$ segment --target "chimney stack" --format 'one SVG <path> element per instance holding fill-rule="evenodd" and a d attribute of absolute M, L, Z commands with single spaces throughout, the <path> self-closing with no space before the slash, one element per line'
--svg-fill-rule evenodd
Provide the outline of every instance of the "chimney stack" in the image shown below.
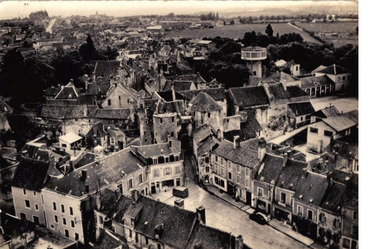
<path fill-rule="evenodd" d="M 283 167 L 285 167 L 288 159 L 288 153 L 284 151 L 283 154 Z"/>
<path fill-rule="evenodd" d="M 82 181 L 86 181 L 87 177 L 87 169 L 82 169 L 81 174 L 81 179 Z"/>
<path fill-rule="evenodd" d="M 197 208 L 196 211 L 197 216 L 198 220 L 202 222 L 204 224 L 206 224 L 206 217 L 205 208 L 202 206 L 201 206 Z"/>
<path fill-rule="evenodd" d="M 172 82 L 171 91 L 172 89 L 172 101 L 175 101 L 176 99 L 175 91 L 174 82 Z"/>
<path fill-rule="evenodd" d="M 242 235 L 240 235 L 236 237 L 235 240 L 235 248 L 233 249 L 243 249 L 243 239 Z"/>
<path fill-rule="evenodd" d="M 258 158 L 259 160 L 263 160 L 264 156 L 266 152 L 266 142 L 264 138 L 260 138 L 258 142 Z"/>
<path fill-rule="evenodd" d="M 236 135 L 238 136 L 234 136 L 233 147 L 235 149 L 239 148 L 240 146 L 240 136 Z"/>

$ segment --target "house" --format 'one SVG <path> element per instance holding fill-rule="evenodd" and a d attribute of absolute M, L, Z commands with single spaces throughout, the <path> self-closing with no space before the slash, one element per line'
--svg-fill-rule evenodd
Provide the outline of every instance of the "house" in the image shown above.
<path fill-rule="evenodd" d="M 68 134 L 60 136 L 59 139 L 59 144 L 60 148 L 62 148 L 68 153 L 75 156 L 80 153 L 80 152 L 82 145 L 82 137 L 73 133 L 68 133 Z M 76 151 L 78 150 L 79 152 L 77 153 Z"/>
<path fill-rule="evenodd" d="M 253 193 L 252 206 L 257 210 L 266 214 L 270 214 L 273 208 L 272 205 L 274 197 L 276 183 L 278 179 L 280 173 L 285 164 L 287 159 L 282 156 L 274 155 L 266 153 L 256 174 L 253 180 Z"/>
<path fill-rule="evenodd" d="M 103 80 L 109 83 L 110 78 L 116 76 L 117 74 L 117 72 L 120 67 L 120 61 L 112 60 L 98 60 L 95 65 L 93 73 L 93 78 L 94 82 L 98 81 L 99 79 L 102 80 Z"/>
<path fill-rule="evenodd" d="M 183 248 L 191 249 L 196 248 L 202 248 L 245 249 L 249 248 L 244 243 L 241 235 L 236 237 L 230 234 L 208 226 L 206 224 L 206 212 L 204 207 L 197 208 L 196 212 L 187 211 L 180 207 L 168 205 L 143 196 L 135 192 L 131 198 L 117 195 L 116 192 L 105 189 L 98 197 L 98 208 L 95 210 L 96 226 L 97 231 L 104 228 L 111 229 L 116 234 L 125 238 L 131 247 L 147 248 L 170 248 L 174 249 Z"/>
<path fill-rule="evenodd" d="M 332 151 L 333 154 L 334 152 L 336 170 L 337 169 L 342 170 L 342 171 L 354 173 L 358 174 L 359 172 L 358 159 L 358 141 L 352 141 L 348 139 L 343 138 L 337 140 L 333 142 Z"/>
<path fill-rule="evenodd" d="M 302 102 L 306 102 L 309 101 L 310 98 L 308 94 L 302 89 L 297 85 L 293 86 L 288 86 L 287 85 L 286 90 L 288 94 L 290 103 Z"/>
<path fill-rule="evenodd" d="M 307 144 L 310 149 L 319 153 L 323 151 L 331 150 L 332 141 L 344 137 L 348 136 L 357 130 L 358 121 L 356 115 L 351 115 L 354 113 L 345 113 L 326 118 L 321 121 L 311 124 L 308 129 L 307 138 Z"/>
<path fill-rule="evenodd" d="M 254 144 L 252 146 L 248 147 L 241 146 L 238 136 L 234 138 L 233 143 L 225 140 L 221 141 L 212 151 L 210 160 L 212 169 L 213 186 L 246 203 L 250 204 L 252 199 L 252 188 L 251 183 L 254 178 L 261 161 L 263 159 L 266 149 L 264 140 L 253 139 Z"/>
<path fill-rule="evenodd" d="M 293 225 L 297 230 L 300 233 L 313 239 L 316 239 L 317 235 L 317 225 L 319 221 L 318 212 L 319 207 L 321 204 L 327 190 L 329 186 L 329 178 L 326 176 L 308 171 L 305 171 L 305 173 L 300 180 L 296 188 L 295 194 L 293 198 Z"/>
<path fill-rule="evenodd" d="M 349 181 L 348 186 L 348 190 L 345 196 L 342 206 L 341 211 L 342 217 L 340 245 L 340 248 L 351 249 L 358 249 L 358 240 L 359 236 L 358 229 L 359 214 L 358 213 L 359 209 L 358 202 L 358 175 L 354 174 Z"/>
<path fill-rule="evenodd" d="M 288 109 L 287 111 L 288 121 L 290 125 L 294 128 L 298 128 L 307 124 L 310 124 L 311 120 L 311 116 L 315 111 L 311 103 L 309 102 L 302 102 L 298 103 L 291 103 L 287 105 Z"/>
<path fill-rule="evenodd" d="M 325 75 L 332 80 L 335 84 L 335 91 L 341 91 L 339 92 L 345 91 L 348 87 L 349 86 L 352 75 L 348 70 L 338 65 L 334 64 L 329 66 L 318 71 L 315 71 L 314 74 L 316 76 L 321 76 Z"/>
<path fill-rule="evenodd" d="M 263 86 L 256 86 L 254 87 L 237 87 L 229 89 L 229 101 L 228 105 L 230 106 L 228 112 L 232 114 L 232 115 L 236 115 L 240 113 L 240 111 L 249 109 L 253 111 L 256 118 L 260 125 L 266 125 L 268 121 L 268 108 L 270 104 L 267 94 Z"/>
<path fill-rule="evenodd" d="M 44 225 L 45 223 L 43 205 L 43 199 L 41 191 L 47 181 L 48 173 L 50 166 L 54 162 L 45 162 L 33 159 L 22 159 L 19 164 L 14 175 L 12 182 L 12 190 L 13 202 L 16 216 L 27 220 L 32 222 L 37 225 Z"/>
<path fill-rule="evenodd" d="M 79 103 L 79 91 L 75 86 L 72 79 L 70 81 L 67 85 L 63 86 L 61 86 L 60 90 L 55 97 L 47 102 L 47 104 L 56 105 L 75 105 Z"/>
<path fill-rule="evenodd" d="M 338 247 L 340 243 L 341 231 L 341 226 L 342 222 L 341 217 L 341 210 L 342 204 L 346 194 L 347 188 L 346 184 L 331 179 L 329 186 L 323 199 L 318 210 L 318 215 L 317 213 L 318 221 L 317 236 L 319 240 L 325 244 L 335 245 Z"/>
<path fill-rule="evenodd" d="M 103 101 L 101 105 L 103 109 L 133 109 L 137 106 L 138 98 L 138 94 L 133 88 L 129 87 L 126 86 L 121 83 L 117 82 L 119 83 L 113 83 L 106 94 L 106 98 Z"/>
<path fill-rule="evenodd" d="M 193 81 L 183 80 L 175 80 L 170 83 L 172 84 L 171 88 L 174 87 L 174 90 L 177 92 L 184 91 L 195 90 L 197 89 Z"/>
<path fill-rule="evenodd" d="M 205 79 L 201 76 L 199 72 L 195 74 L 190 74 L 188 73 L 176 76 L 172 79 L 175 81 L 193 81 L 194 85 L 195 85 L 196 89 L 200 90 L 201 89 L 206 89 L 207 87 L 207 83 Z"/>
<path fill-rule="evenodd" d="M 320 97 L 333 94 L 337 88 L 336 89 L 336 84 L 331 78 L 326 75 L 321 75 L 323 76 L 314 76 L 301 78 L 300 81 L 299 86 L 311 97 Z"/>
<path fill-rule="evenodd" d="M 224 132 L 223 137 L 231 142 L 235 136 L 240 136 L 240 141 L 244 141 L 255 138 L 263 136 L 263 129 L 256 119 L 253 112 L 250 110 L 244 110 L 239 113 L 241 114 L 222 118 L 223 126 L 222 131 Z"/>
<path fill-rule="evenodd" d="M 167 190 L 172 187 L 184 185 L 184 167 L 183 160 L 181 156 L 181 142 L 171 137 L 170 137 L 167 142 L 138 146 L 131 146 L 131 149 L 135 155 L 141 159 L 144 163 L 148 165 L 148 175 L 147 177 L 148 183 L 147 183 L 151 194 Z"/>
<path fill-rule="evenodd" d="M 286 222 L 287 225 L 292 225 L 293 205 L 293 198 L 295 194 L 296 189 L 300 180 L 305 173 L 307 167 L 307 163 L 299 160 L 288 158 L 285 164 L 282 168 L 276 183 L 274 194 L 273 213 L 273 217 L 278 220 Z"/>
<path fill-rule="evenodd" d="M 212 168 L 210 163 L 211 153 L 213 149 L 219 142 L 213 134 L 210 126 L 206 123 L 193 131 L 193 150 L 195 158 L 195 162 L 197 166 L 195 173 L 198 175 L 198 181 L 206 185 L 213 185 L 212 176 Z"/>
<path fill-rule="evenodd" d="M 194 127 L 198 127 L 206 123 L 208 123 L 215 132 L 217 134 L 221 134 L 222 130 L 221 131 L 222 113 L 222 107 L 208 94 L 204 92 L 201 92 L 191 100 L 188 105 L 188 111 L 193 118 L 194 123 Z"/>
<path fill-rule="evenodd" d="M 1 219 L 0 228 L 0 247 L 5 249 L 6 248 L 21 248 L 28 247 L 28 244 L 33 241 L 36 237 L 35 225 L 32 223 L 24 219 L 20 219 L 20 218 L 7 213 L 2 212 L 0 211 L 0 221 Z"/>
<path fill-rule="evenodd" d="M 287 66 L 287 62 L 285 60 L 281 59 L 279 61 L 278 59 L 275 63 L 276 67 L 282 68 L 280 67 L 286 67 Z"/>

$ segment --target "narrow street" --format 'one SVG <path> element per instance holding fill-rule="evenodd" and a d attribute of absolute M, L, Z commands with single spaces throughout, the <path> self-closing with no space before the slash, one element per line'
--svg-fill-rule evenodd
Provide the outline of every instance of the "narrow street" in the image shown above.
<path fill-rule="evenodd" d="M 308 248 L 308 247 L 267 225 L 261 225 L 249 219 L 248 214 L 217 197 L 209 193 L 194 183 L 191 158 L 191 154 L 185 153 L 184 159 L 185 163 L 185 169 L 187 180 L 186 185 L 189 190 L 189 197 L 184 199 L 184 208 L 188 210 L 194 211 L 201 205 L 205 207 L 206 211 L 206 224 L 208 225 L 236 235 L 242 235 L 246 244 L 252 248 L 256 249 L 281 248 L 288 248 L 292 249 L 299 248 Z M 174 205 L 174 201 L 178 198 L 172 195 L 172 191 L 168 191 L 153 195 L 154 198 L 170 205 Z"/>

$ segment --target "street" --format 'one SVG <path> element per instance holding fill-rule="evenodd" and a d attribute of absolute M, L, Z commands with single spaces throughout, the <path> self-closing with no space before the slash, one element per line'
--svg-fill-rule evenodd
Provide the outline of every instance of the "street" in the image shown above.
<path fill-rule="evenodd" d="M 185 170 L 187 178 L 186 186 L 189 188 L 189 197 L 184 199 L 184 208 L 188 210 L 194 211 L 201 205 L 205 207 L 206 211 L 206 224 L 224 231 L 229 232 L 235 235 L 242 235 L 246 244 L 252 248 L 259 248 L 263 249 L 274 248 L 308 248 L 308 247 L 267 225 L 261 225 L 249 219 L 248 214 L 217 197 L 209 193 L 195 184 L 193 178 L 192 165 L 189 153 L 185 153 Z M 166 192 L 162 192 L 152 196 L 152 197 L 170 205 L 174 205 L 174 201 L 178 198 L 172 195 L 172 190 Z"/>

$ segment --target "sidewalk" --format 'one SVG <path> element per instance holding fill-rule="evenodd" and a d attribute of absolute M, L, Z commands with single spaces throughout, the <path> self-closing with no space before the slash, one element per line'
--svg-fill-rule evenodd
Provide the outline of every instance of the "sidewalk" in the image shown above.
<path fill-rule="evenodd" d="M 311 248 L 316 249 L 322 249 L 327 248 L 317 243 L 313 240 L 295 231 L 294 231 L 288 226 L 282 224 L 276 220 L 272 220 L 267 223 L 271 226 L 271 227 L 280 232 L 294 239 Z M 207 192 L 214 195 L 228 203 L 236 207 L 249 214 L 254 212 L 256 210 L 251 207 L 241 202 L 237 202 L 231 197 L 227 194 L 223 192 L 224 193 L 220 193 L 220 192 L 216 187 L 212 186 L 207 186 L 206 188 Z"/>

